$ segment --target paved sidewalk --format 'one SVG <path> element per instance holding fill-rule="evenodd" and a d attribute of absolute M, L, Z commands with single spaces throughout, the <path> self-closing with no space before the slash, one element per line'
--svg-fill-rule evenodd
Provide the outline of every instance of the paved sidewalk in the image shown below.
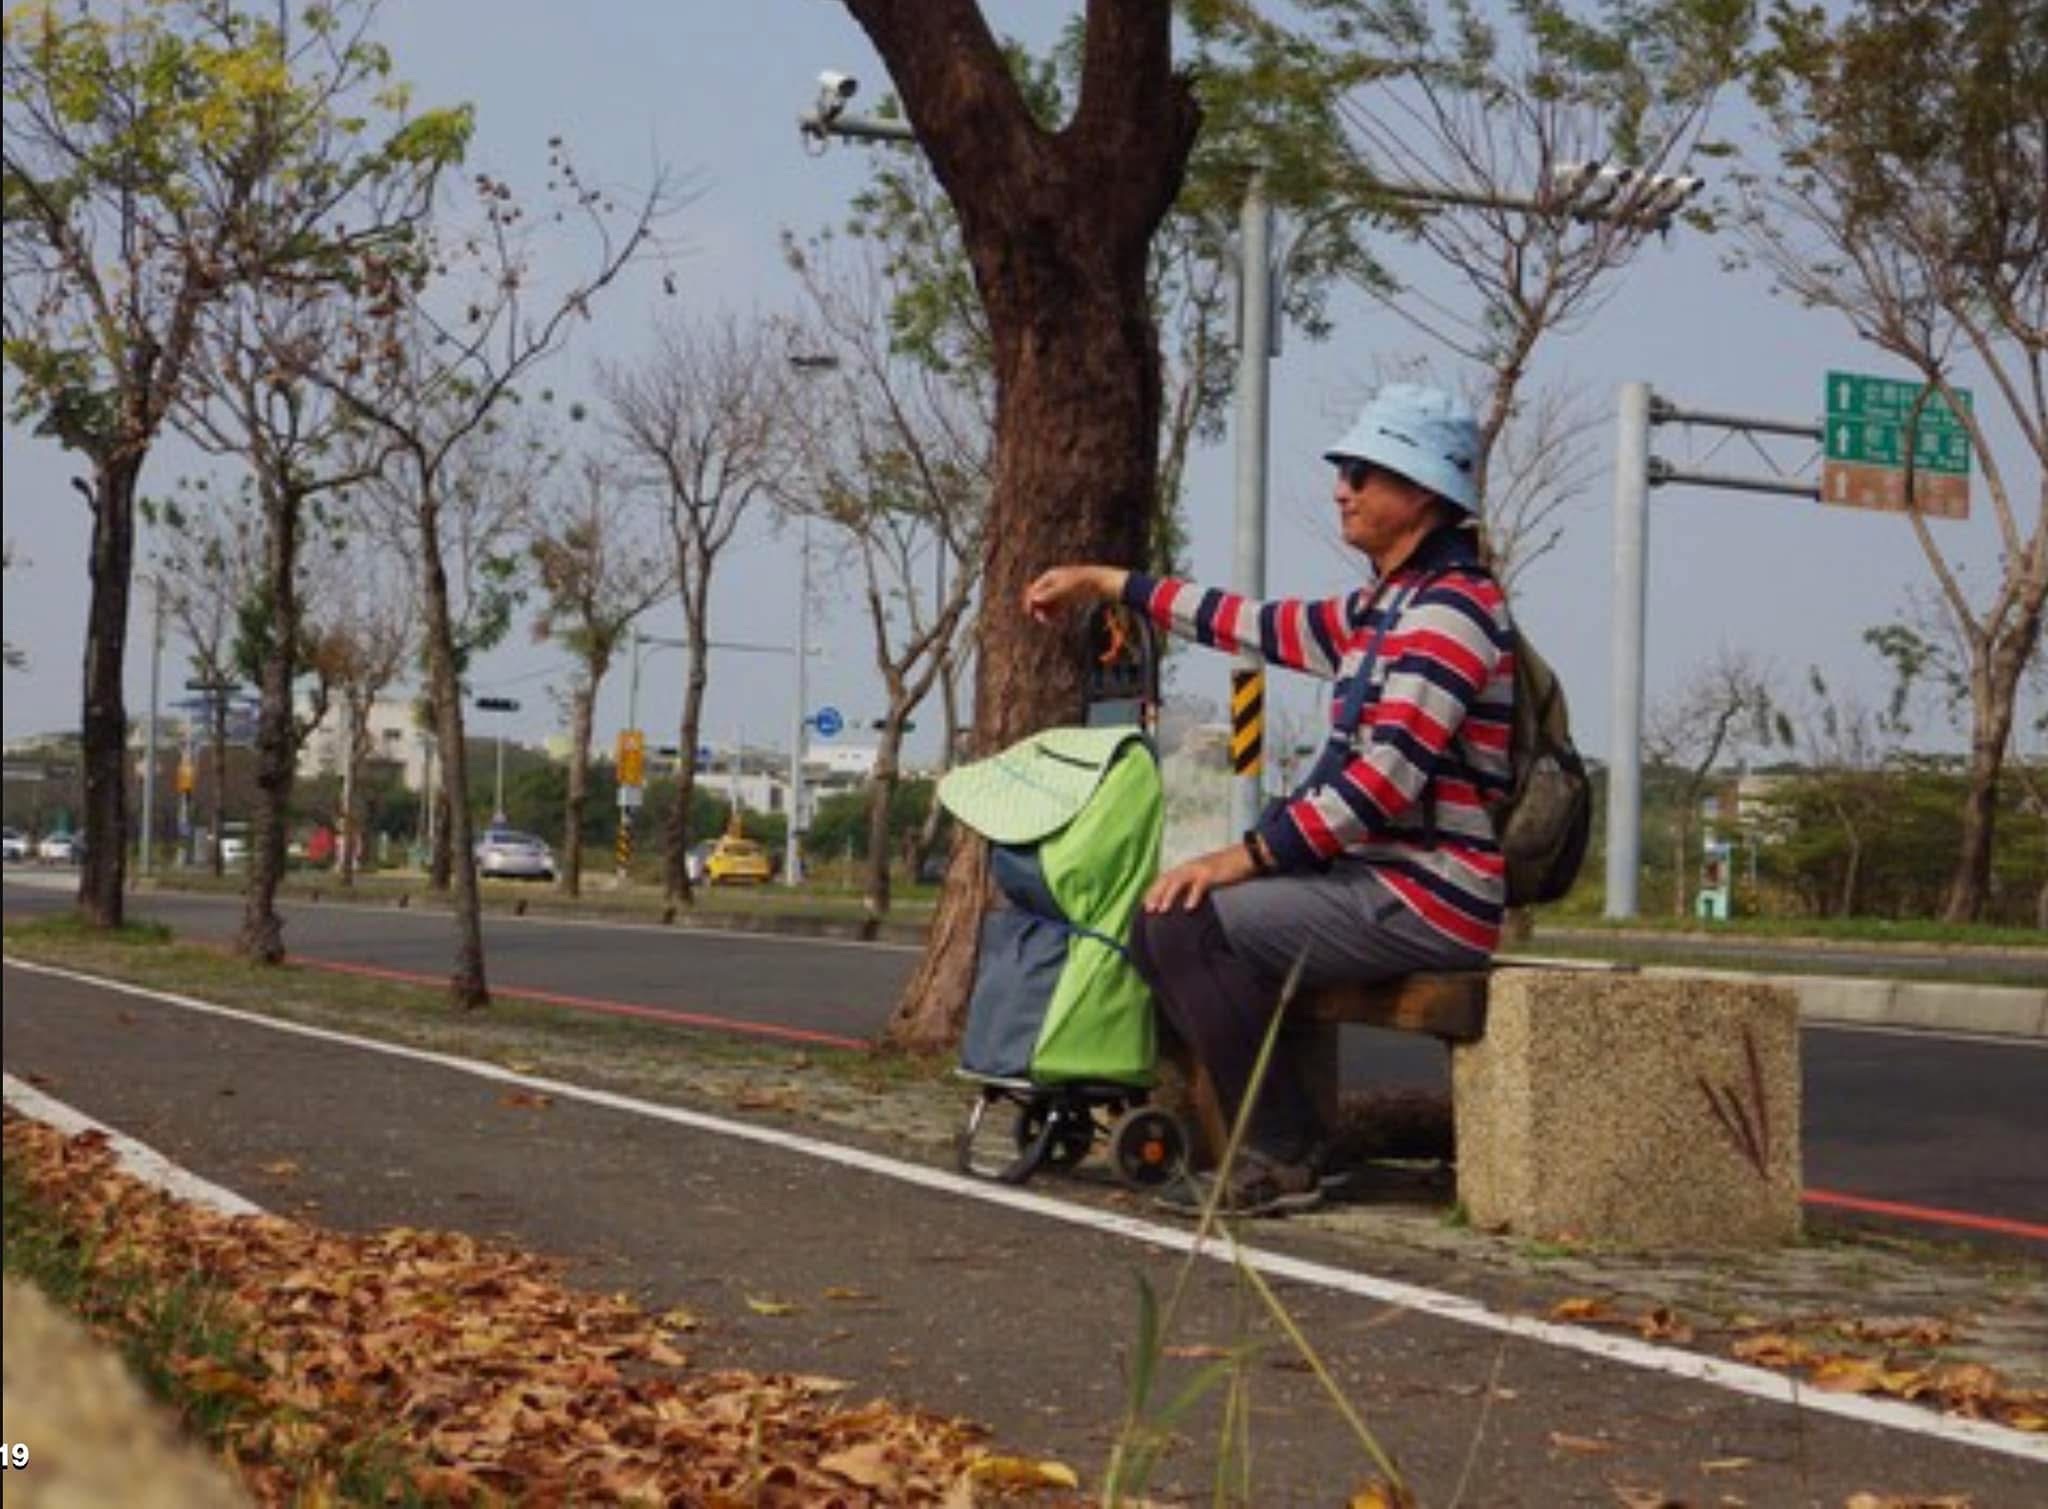
<path fill-rule="evenodd" d="M 401 1224 L 461 1229 L 570 1259 L 577 1281 L 703 1315 L 698 1361 L 830 1373 L 888 1395 L 986 1421 L 1008 1447 L 1063 1458 L 1092 1481 L 1109 1452 L 1136 1322 L 1133 1274 L 1170 1287 L 1174 1258 L 1115 1230 L 1051 1220 L 1029 1205 L 1000 1206 L 806 1153 L 562 1094 L 545 1104 L 459 1070 L 186 1010 L 8 968 L 4 1001 L 6 1070 L 271 1209 L 346 1228 Z M 1841 1504 L 1856 1491 L 1903 1496 L 1971 1495 L 1976 1509 L 2039 1504 L 2048 1481 L 2048 1443 L 2011 1434 L 2001 1450 L 1800 1408 L 1309 1283 L 1280 1283 L 1281 1294 L 1429 1505 L 1465 1504 L 1610 1505 L 1630 1490 L 1696 1503 Z M 1480 1243 L 1410 1217 L 1407 1231 L 1367 1206 L 1252 1233 L 1263 1248 L 1487 1301 L 1496 1313 L 1546 1314 L 1561 1290 L 1641 1291 L 1613 1263 L 1590 1259 L 1565 1276 L 1471 1264 Z M 1256 1371 L 1253 1431 L 1259 1504 L 1333 1503 L 1372 1473 L 1309 1378 L 1279 1345 Z M 2039 1280 L 1900 1262 L 1924 1301 L 1968 1308 L 2017 1351 L 2048 1335 Z M 1809 1291 L 1792 1302 L 1861 1310 L 1896 1296 L 1882 1256 L 1835 1266 L 1824 1252 L 1800 1254 Z M 1229 1269 L 1204 1263 L 1196 1275 L 1178 1370 L 1232 1339 L 1237 1302 Z M 1206 1498 L 1213 1420 L 1195 1419 L 1154 1493 Z M 1674 1287 L 1784 1284 L 1783 1272 L 1645 1264 Z M 1096 1206 L 1127 1218 L 1141 1213 L 1127 1201 L 1097 1197 Z M 753 1301 L 795 1305 L 794 1313 L 762 1314 Z"/>

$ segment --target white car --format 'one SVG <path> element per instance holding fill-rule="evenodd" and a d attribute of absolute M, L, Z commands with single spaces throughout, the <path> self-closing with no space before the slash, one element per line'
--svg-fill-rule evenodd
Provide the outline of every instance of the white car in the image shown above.
<path fill-rule="evenodd" d="M 549 846 L 536 836 L 509 829 L 491 829 L 476 842 L 474 853 L 479 875 L 488 878 L 518 878 L 552 880 L 555 876 L 555 859 Z"/>
<path fill-rule="evenodd" d="M 7 862 L 24 861 L 29 857 L 29 846 L 26 836 L 17 830 L 10 827 L 0 831 L 0 858 Z"/>
<path fill-rule="evenodd" d="M 57 832 L 44 837 L 37 848 L 37 856 L 45 862 L 66 863 L 77 863 L 83 853 L 83 843 L 70 832 Z"/>

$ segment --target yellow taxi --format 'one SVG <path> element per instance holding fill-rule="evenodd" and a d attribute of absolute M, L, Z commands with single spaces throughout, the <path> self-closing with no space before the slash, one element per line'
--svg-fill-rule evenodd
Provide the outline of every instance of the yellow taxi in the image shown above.
<path fill-rule="evenodd" d="M 708 884 L 765 884 L 771 879 L 772 869 L 767 853 L 758 842 L 739 837 L 724 836 L 714 844 L 705 859 L 704 874 Z"/>

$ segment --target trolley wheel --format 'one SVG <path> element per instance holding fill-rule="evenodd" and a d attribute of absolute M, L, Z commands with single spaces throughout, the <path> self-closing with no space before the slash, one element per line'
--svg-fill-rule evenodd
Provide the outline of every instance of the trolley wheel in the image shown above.
<path fill-rule="evenodd" d="M 1189 1145 L 1180 1121 L 1171 1113 L 1156 1106 L 1140 1105 L 1123 1114 L 1111 1132 L 1110 1156 L 1120 1181 L 1137 1190 L 1155 1188 L 1168 1182 L 1183 1166 Z"/>
<path fill-rule="evenodd" d="M 1092 1149 L 1097 1131 L 1092 1115 L 1083 1103 L 1062 1097 L 1039 1097 L 1031 1100 L 1021 1110 L 1014 1128 L 1014 1140 L 1020 1155 L 1043 1143 L 1043 1162 L 1051 1168 L 1064 1171 L 1078 1166 Z"/>
<path fill-rule="evenodd" d="M 956 1160 L 962 1174 L 1012 1184 L 1024 1184 L 1048 1158 L 1057 1124 L 1053 1118 L 1043 1117 L 1030 1138 L 1024 1134 L 1025 1122 L 1038 1100 L 1019 1103 L 1003 1090 L 986 1090 L 971 1106 L 967 1120 L 956 1141 Z M 982 1146 L 984 1125 L 992 1104 L 1006 1100 L 1016 1107 L 1011 1139 L 1017 1154 L 1013 1157 L 988 1156 Z"/>

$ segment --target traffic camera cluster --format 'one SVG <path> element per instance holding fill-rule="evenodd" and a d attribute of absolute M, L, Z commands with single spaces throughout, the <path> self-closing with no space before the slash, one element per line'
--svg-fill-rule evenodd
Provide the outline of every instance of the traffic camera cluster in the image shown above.
<path fill-rule="evenodd" d="M 1605 220 L 1663 230 L 1682 207 L 1702 191 L 1705 180 L 1697 175 L 1652 173 L 1595 162 L 1556 164 L 1550 177 L 1550 197 L 1557 208 L 1580 222 Z"/>

